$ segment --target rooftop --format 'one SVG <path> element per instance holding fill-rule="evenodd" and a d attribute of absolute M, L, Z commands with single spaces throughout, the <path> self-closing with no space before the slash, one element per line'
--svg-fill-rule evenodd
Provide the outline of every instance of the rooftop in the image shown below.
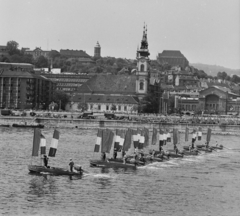
<path fill-rule="evenodd" d="M 96 75 L 91 78 L 78 89 L 79 92 L 87 92 L 91 93 L 95 92 L 100 93 L 106 93 L 110 94 L 111 93 L 130 94 L 135 95 L 136 89 L 136 76 L 134 75 Z"/>

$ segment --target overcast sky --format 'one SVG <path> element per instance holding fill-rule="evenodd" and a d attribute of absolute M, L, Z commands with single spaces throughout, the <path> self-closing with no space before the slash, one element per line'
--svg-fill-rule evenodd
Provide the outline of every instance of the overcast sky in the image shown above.
<path fill-rule="evenodd" d="M 148 40 L 151 59 L 156 59 L 157 54 L 165 50 L 180 50 L 191 63 L 202 63 L 215 65 L 219 65 L 235 69 L 240 68 L 240 0 L 0 0 L 0 6 L 1 10 L 0 17 L 0 45 L 4 45 L 10 40 L 14 40 L 18 42 L 20 47 L 26 47 L 33 49 L 40 46 L 43 50 L 57 49 L 55 50 L 66 49 L 85 50 L 89 55 L 93 55 L 96 42 L 99 41 L 102 48 L 102 56 L 109 56 L 135 59 L 137 46 L 141 43 L 143 24 L 146 23 L 148 28 Z"/>

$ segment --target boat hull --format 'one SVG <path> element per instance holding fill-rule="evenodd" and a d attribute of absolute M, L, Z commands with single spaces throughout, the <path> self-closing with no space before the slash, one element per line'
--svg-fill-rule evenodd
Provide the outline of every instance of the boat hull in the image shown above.
<path fill-rule="evenodd" d="M 123 162 L 115 161 L 113 161 L 114 159 L 111 161 L 110 159 L 110 161 L 94 160 L 90 160 L 90 165 L 91 167 L 106 168 L 131 168 L 136 169 L 137 166 L 134 164 L 128 163 L 124 164 Z"/>
<path fill-rule="evenodd" d="M 71 172 L 65 169 L 56 167 L 52 167 L 48 168 L 44 166 L 33 165 L 29 165 L 28 168 L 31 174 L 32 173 L 41 174 L 45 173 L 49 173 L 55 175 L 82 175 L 83 173 L 83 171 L 79 172 Z"/>
<path fill-rule="evenodd" d="M 185 156 L 190 156 L 195 155 L 193 156 L 198 155 L 198 152 L 196 151 L 191 151 L 183 150 L 184 157 Z"/>

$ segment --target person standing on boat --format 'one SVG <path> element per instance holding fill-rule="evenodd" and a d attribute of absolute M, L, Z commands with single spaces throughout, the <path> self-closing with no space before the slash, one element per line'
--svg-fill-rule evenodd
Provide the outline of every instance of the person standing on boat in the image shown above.
<path fill-rule="evenodd" d="M 126 154 L 126 152 L 124 151 L 122 151 L 122 157 L 123 159 Z"/>
<path fill-rule="evenodd" d="M 117 148 L 114 148 L 113 157 L 115 160 L 117 157 Z"/>
<path fill-rule="evenodd" d="M 101 160 L 104 161 L 106 160 L 106 153 L 104 151 L 101 155 Z"/>
<path fill-rule="evenodd" d="M 74 163 L 72 159 L 70 159 L 70 163 L 69 164 L 70 168 L 70 172 L 73 172 Z"/>
<path fill-rule="evenodd" d="M 44 160 L 44 165 L 47 169 L 48 167 L 48 163 L 49 157 L 48 159 L 47 155 L 44 155 L 43 162 Z"/>

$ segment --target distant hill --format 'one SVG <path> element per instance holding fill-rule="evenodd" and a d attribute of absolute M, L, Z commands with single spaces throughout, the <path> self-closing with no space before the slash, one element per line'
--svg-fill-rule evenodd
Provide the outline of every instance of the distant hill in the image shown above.
<path fill-rule="evenodd" d="M 190 63 L 190 65 L 200 70 L 202 70 L 208 74 L 209 75 L 213 76 L 217 76 L 217 73 L 220 72 L 225 72 L 230 76 L 235 74 L 236 75 L 240 76 L 240 69 L 232 69 L 226 68 L 222 66 L 214 65 L 210 65 L 199 63 Z"/>

